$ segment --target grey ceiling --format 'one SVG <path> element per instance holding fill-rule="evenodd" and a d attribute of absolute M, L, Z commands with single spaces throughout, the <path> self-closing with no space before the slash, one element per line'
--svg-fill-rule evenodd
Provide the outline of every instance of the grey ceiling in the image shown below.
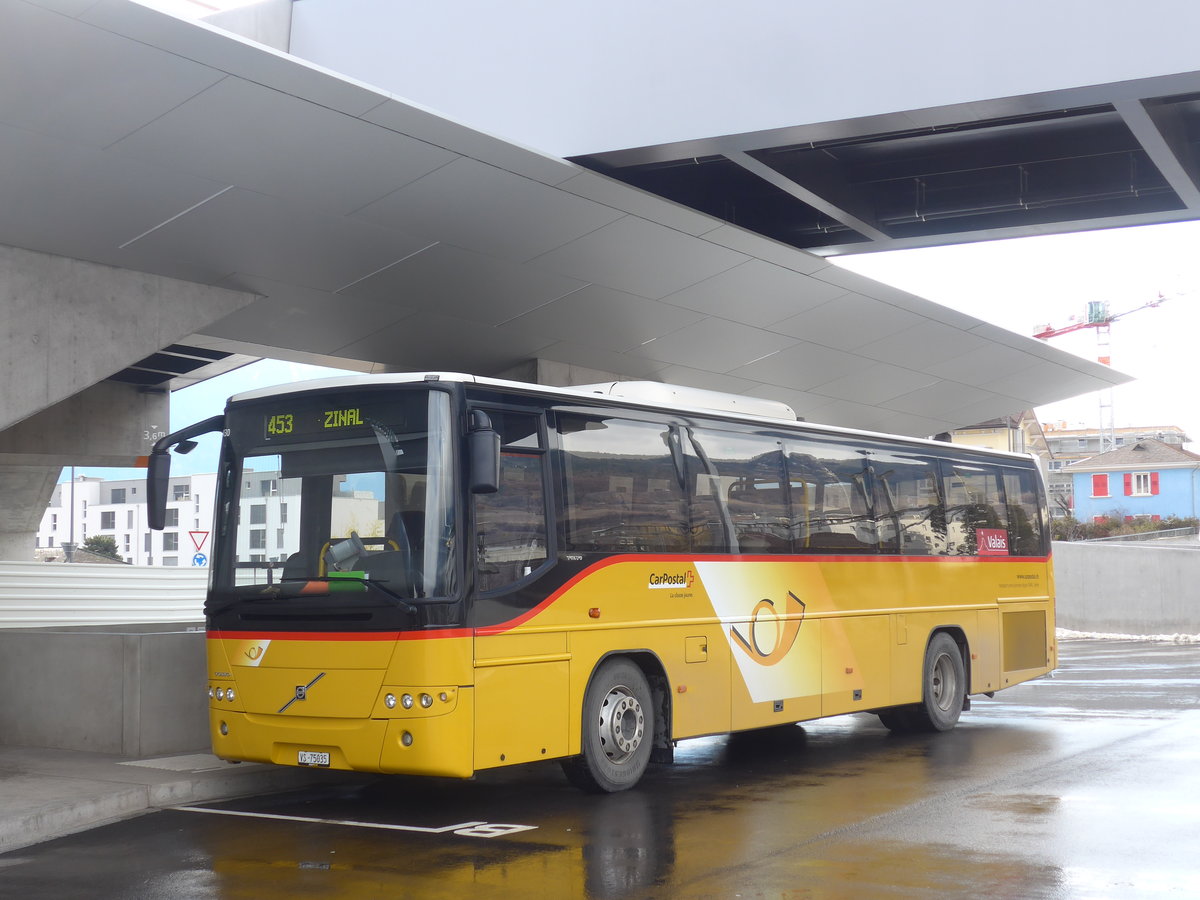
<path fill-rule="evenodd" d="M 833 266 L 820 258 L 559 159 L 469 129 L 402 100 L 204 26 L 183 22 L 124 0 L 0 0 L 0 243 L 253 292 L 261 299 L 183 341 L 192 347 L 403 370 L 439 369 L 494 374 L 534 356 L 639 377 L 785 400 L 811 420 L 924 435 L 1124 381 L 1121 374 Z"/>

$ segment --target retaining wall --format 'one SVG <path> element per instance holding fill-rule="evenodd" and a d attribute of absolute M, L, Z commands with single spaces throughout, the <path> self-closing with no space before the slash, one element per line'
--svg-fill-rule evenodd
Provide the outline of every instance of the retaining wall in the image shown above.
<path fill-rule="evenodd" d="M 1122 544 L 1113 542 L 1094 543 L 1055 542 L 1053 546 L 1057 596 L 1057 627 L 1081 631 L 1129 634 L 1200 634 L 1200 549 L 1195 547 L 1157 546 L 1151 543 Z"/>
<path fill-rule="evenodd" d="M 209 746 L 206 684 L 205 644 L 201 622 L 182 628 L 175 624 L 119 627 L 25 628 L 0 631 L 0 683 L 8 688 L 0 693 L 0 744 L 97 752 L 138 757 L 197 750 Z"/>

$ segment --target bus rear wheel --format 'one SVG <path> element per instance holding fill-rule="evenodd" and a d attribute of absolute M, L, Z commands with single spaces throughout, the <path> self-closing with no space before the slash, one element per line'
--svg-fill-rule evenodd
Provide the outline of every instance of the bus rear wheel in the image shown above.
<path fill-rule="evenodd" d="M 569 781 L 581 789 L 595 793 L 622 791 L 634 786 L 642 776 L 649 761 L 653 740 L 654 718 L 650 686 L 640 668 L 628 659 L 619 658 L 605 662 L 594 674 L 585 694 L 583 706 L 581 755 L 562 761 L 562 767 Z"/>
<path fill-rule="evenodd" d="M 956 641 L 948 633 L 940 632 L 933 636 L 926 649 L 922 673 L 922 701 L 916 704 L 882 710 L 877 713 L 883 725 L 895 733 L 926 732 L 944 732 L 954 728 L 960 717 L 966 692 L 966 679 L 962 653 Z"/>
<path fill-rule="evenodd" d="M 962 654 L 956 641 L 948 633 L 940 632 L 933 637 L 926 650 L 923 672 L 923 700 L 914 708 L 911 716 L 913 731 L 942 732 L 953 729 L 960 717 L 966 692 L 965 672 Z"/>

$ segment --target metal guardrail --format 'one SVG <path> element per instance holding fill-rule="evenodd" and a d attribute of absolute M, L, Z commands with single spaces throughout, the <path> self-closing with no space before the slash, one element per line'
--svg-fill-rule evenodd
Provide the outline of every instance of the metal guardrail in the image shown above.
<path fill-rule="evenodd" d="M 137 567 L 132 566 L 25 562 L 0 562 L 0 628 L 198 622 L 203 620 L 203 604 L 209 570 L 201 568 Z"/>
<path fill-rule="evenodd" d="M 1136 534 L 1121 535 L 1084 540 L 1078 543 L 1153 541 L 1172 538 L 1178 538 L 1198 535 L 1200 531 L 1196 526 L 1139 533 Z"/>

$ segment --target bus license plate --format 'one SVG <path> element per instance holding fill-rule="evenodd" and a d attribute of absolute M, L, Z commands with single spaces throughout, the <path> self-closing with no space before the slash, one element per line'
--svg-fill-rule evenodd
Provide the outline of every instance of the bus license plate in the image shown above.
<path fill-rule="evenodd" d="M 300 750 L 298 753 L 298 764 L 304 766 L 315 766 L 328 767 L 330 764 L 330 756 L 328 752 L 308 751 Z"/>

